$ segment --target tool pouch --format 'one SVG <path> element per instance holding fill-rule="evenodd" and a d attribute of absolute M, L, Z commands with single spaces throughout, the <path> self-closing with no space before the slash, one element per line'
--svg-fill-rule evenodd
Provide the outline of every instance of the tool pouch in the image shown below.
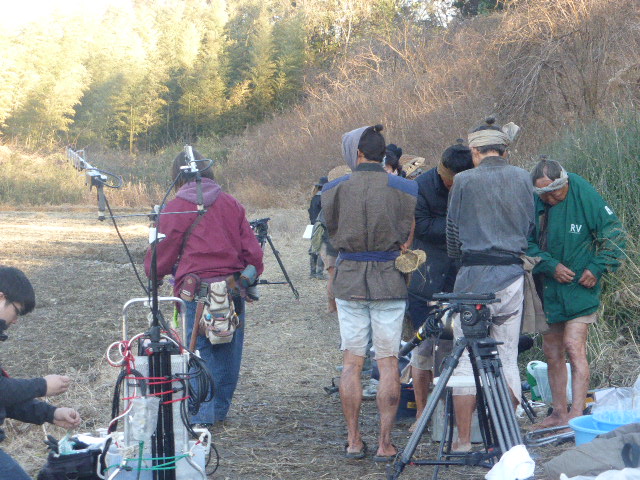
<path fill-rule="evenodd" d="M 222 344 L 231 342 L 236 329 L 240 328 L 238 316 L 235 311 L 235 307 L 225 281 L 209 283 L 207 295 L 203 302 L 202 312 L 199 319 L 200 323 L 200 333 L 208 338 L 211 344 Z"/>
<path fill-rule="evenodd" d="M 179 295 L 183 300 L 188 301 L 193 301 L 200 286 L 200 279 L 198 275 L 192 273 L 185 276 L 180 287 L 180 291 Z"/>

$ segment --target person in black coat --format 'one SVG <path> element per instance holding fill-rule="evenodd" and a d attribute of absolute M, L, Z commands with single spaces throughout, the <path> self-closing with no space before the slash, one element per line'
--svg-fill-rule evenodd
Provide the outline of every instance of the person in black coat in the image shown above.
<path fill-rule="evenodd" d="M 47 422 L 69 429 L 77 427 L 81 421 L 80 415 L 72 408 L 57 408 L 46 402 L 40 401 L 37 397 L 58 395 L 67 391 L 71 381 L 68 377 L 59 375 L 50 375 L 40 378 L 24 379 L 12 378 L 0 367 L 0 427 L 6 418 L 10 418 L 29 423 L 40 424 Z M 32 311 L 35 307 L 35 295 L 31 284 L 23 272 L 16 268 L 0 266 L 0 341 L 8 339 L 4 332 L 8 327 L 17 322 L 19 317 Z M 27 480 L 31 478 L 12 457 L 0 448 L 0 480 Z M 0 442 L 6 438 L 4 430 L 0 429 Z"/>
<path fill-rule="evenodd" d="M 313 193 L 308 210 L 309 218 L 309 224 L 314 225 L 317 221 L 318 215 L 321 210 L 321 198 L 322 188 L 328 181 L 328 177 L 325 176 L 320 178 L 318 183 L 315 184 Z M 309 249 L 310 261 L 310 278 L 317 278 L 321 279 L 324 278 L 324 265 L 320 254 Z"/>
<path fill-rule="evenodd" d="M 424 250 L 427 255 L 427 260 L 412 276 L 409 287 L 408 310 L 414 329 L 419 328 L 432 310 L 432 294 L 442 292 L 452 292 L 457 272 L 456 262 L 448 257 L 446 245 L 446 222 L 448 195 L 456 174 L 473 167 L 470 149 L 462 144 L 462 139 L 455 144 L 449 147 L 444 152 L 438 166 L 422 174 L 415 180 L 418 184 L 419 190 L 415 214 L 415 227 L 413 248 Z M 430 385 L 433 379 L 434 367 L 434 339 L 426 339 L 412 354 L 411 365 L 418 419 L 426 405 Z"/>

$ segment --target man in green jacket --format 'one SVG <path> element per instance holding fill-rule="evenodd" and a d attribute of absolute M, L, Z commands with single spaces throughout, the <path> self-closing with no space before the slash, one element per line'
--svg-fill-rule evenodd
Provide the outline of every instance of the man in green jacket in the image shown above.
<path fill-rule="evenodd" d="M 533 169 L 531 175 L 536 194 L 536 227 L 530 238 L 527 255 L 542 259 L 532 272 L 542 276 L 543 303 L 549 329 L 543 336 L 543 349 L 548 361 L 548 375 L 553 398 L 553 413 L 538 425 L 543 428 L 567 424 L 570 419 L 582 415 L 589 383 L 590 371 L 586 356 L 586 344 L 589 324 L 595 323 L 599 306 L 603 274 L 617 269 L 624 254 L 626 234 L 618 218 L 594 188 L 584 178 L 568 172 L 556 161 L 544 158 Z M 568 354 L 572 375 L 572 409 L 567 412 L 565 355 Z"/>

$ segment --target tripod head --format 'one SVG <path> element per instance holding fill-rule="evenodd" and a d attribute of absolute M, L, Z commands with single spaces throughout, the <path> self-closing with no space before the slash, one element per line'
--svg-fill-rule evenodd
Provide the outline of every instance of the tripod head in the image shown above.
<path fill-rule="evenodd" d="M 438 338 L 445 329 L 442 320 L 447 312 L 460 313 L 460 321 L 464 336 L 468 338 L 485 338 L 488 333 L 488 329 L 491 323 L 491 315 L 487 304 L 499 302 L 493 293 L 486 294 L 464 293 L 439 293 L 432 296 L 438 303 L 434 311 L 428 315 L 423 324 L 418 330 L 412 340 L 405 344 L 399 352 L 400 357 L 406 355 L 428 337 Z"/>
<path fill-rule="evenodd" d="M 440 293 L 432 295 L 434 299 L 448 304 L 448 309 L 455 313 L 459 313 L 460 323 L 464 336 L 468 338 L 483 338 L 487 336 L 491 321 L 491 314 L 487 305 L 501 301 L 495 298 L 495 294 L 491 293 L 486 294 L 466 293 Z"/>
<path fill-rule="evenodd" d="M 266 217 L 261 219 L 253 220 L 249 222 L 250 226 L 254 232 L 254 234 L 262 247 L 263 247 L 267 239 L 269 228 L 268 221 L 269 223 L 270 218 Z"/>

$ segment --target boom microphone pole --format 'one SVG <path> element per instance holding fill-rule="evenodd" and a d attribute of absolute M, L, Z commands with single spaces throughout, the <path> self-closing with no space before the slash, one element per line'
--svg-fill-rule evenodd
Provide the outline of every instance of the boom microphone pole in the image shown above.
<path fill-rule="evenodd" d="M 196 182 L 197 188 L 197 206 L 198 214 L 201 215 L 205 213 L 204 207 L 202 185 L 202 177 L 196 161 L 193 154 L 193 150 L 190 145 L 186 145 L 184 148 L 190 175 L 195 175 Z"/>

